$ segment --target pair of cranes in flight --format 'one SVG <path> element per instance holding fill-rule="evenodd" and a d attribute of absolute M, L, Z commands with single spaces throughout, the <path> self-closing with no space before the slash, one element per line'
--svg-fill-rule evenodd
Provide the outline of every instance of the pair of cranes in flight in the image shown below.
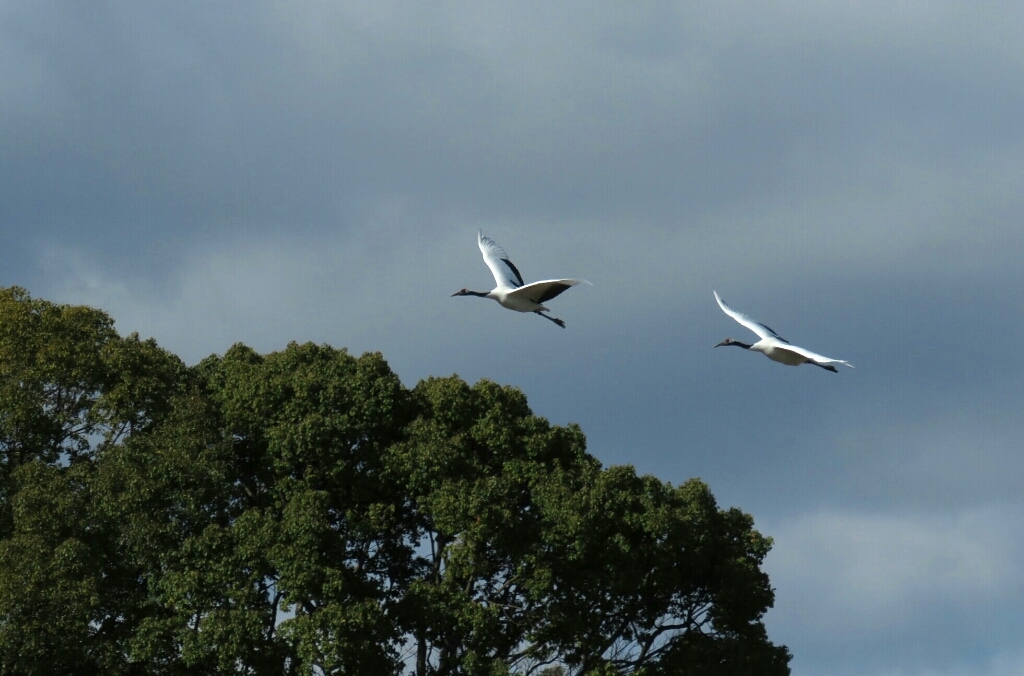
<path fill-rule="evenodd" d="M 478 245 L 486 264 L 494 276 L 496 287 L 488 292 L 473 291 L 463 288 L 452 296 L 473 296 L 493 299 L 505 308 L 520 312 L 533 312 L 565 329 L 563 320 L 544 314 L 550 310 L 543 305 L 573 286 L 583 283 L 590 284 L 587 280 L 570 279 L 543 280 L 529 284 L 525 283 L 519 271 L 502 248 L 490 238 L 478 232 Z M 846 361 L 829 358 L 791 344 L 772 329 L 748 316 L 733 309 L 713 291 L 716 300 L 723 311 L 737 322 L 758 335 L 759 341 L 750 344 L 728 338 L 713 347 L 734 346 L 761 353 L 773 361 L 792 366 L 811 364 L 832 372 L 838 372 L 834 364 L 840 364 L 854 368 Z"/>

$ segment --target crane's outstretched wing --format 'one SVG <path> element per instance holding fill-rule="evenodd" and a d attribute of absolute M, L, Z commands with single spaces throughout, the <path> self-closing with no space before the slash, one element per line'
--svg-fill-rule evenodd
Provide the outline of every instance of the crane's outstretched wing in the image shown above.
<path fill-rule="evenodd" d="M 524 282 L 520 273 L 504 251 L 494 240 L 482 235 L 482 232 L 478 232 L 478 245 L 482 253 L 485 262 L 491 271 L 498 287 L 517 288 L 524 286 Z"/>
<path fill-rule="evenodd" d="M 721 299 L 715 290 L 713 292 L 716 300 L 723 311 L 740 324 L 757 334 L 761 339 L 774 338 L 788 344 L 788 341 L 779 335 L 771 328 L 756 321 L 747 315 L 734 310 Z"/>
<path fill-rule="evenodd" d="M 569 279 L 561 279 L 557 280 L 545 280 L 536 282 L 523 286 L 508 294 L 511 297 L 525 298 L 539 304 L 543 303 L 556 297 L 572 286 L 582 283 L 592 285 L 589 281 L 585 280 Z"/>
<path fill-rule="evenodd" d="M 820 365 L 825 366 L 835 364 L 841 364 L 849 367 L 854 368 L 851 364 L 844 360 L 832 359 L 812 352 L 812 351 L 796 346 L 788 344 L 784 346 L 778 346 L 774 349 L 783 349 L 800 355 Z"/>

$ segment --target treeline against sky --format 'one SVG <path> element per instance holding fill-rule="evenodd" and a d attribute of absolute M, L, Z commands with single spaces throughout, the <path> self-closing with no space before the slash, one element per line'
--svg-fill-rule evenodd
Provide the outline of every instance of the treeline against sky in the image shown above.
<path fill-rule="evenodd" d="M 532 413 L 522 392 L 484 380 L 471 386 L 456 376 L 426 379 L 408 390 L 376 352 L 355 357 L 342 350 L 305 343 L 263 356 L 241 344 L 190 367 L 151 340 L 118 336 L 111 318 L 100 310 L 32 299 L 22 288 L 0 289 L 0 674 L 488 674 L 646 674 L 788 674 L 789 651 L 770 642 L 761 619 L 774 598 L 761 564 L 771 545 L 741 510 L 720 510 L 706 485 L 695 479 L 676 487 L 625 466 L 605 468 L 586 452 L 584 435 L 576 425 L 554 426 Z"/>

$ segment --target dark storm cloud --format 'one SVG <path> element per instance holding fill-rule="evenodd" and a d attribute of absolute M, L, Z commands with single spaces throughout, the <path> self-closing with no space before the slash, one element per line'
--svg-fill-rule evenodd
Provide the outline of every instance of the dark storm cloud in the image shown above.
<path fill-rule="evenodd" d="M 245 233 L 346 221 L 383 198 L 406 196 L 425 209 L 462 209 L 485 216 L 550 216 L 583 218 L 612 213 L 638 214 L 674 228 L 679 220 L 752 200 L 798 199 L 826 184 L 857 178 L 857 162 L 815 165 L 810 155 L 846 156 L 868 137 L 929 161 L 952 161 L 963 146 L 1001 146 L 1008 134 L 1020 138 L 1022 94 L 1009 84 L 1020 65 L 999 41 L 985 47 L 954 34 L 956 16 L 918 26 L 919 15 L 891 10 L 865 26 L 846 26 L 842 13 L 768 14 L 754 5 L 732 10 L 683 9 L 664 4 L 622 12 L 607 4 L 592 13 L 530 4 L 501 9 L 469 6 L 282 5 L 186 2 L 165 6 L 107 2 L 96 11 L 71 3 L 25 3 L 8 8 L 4 32 L 18 73 L 30 64 L 38 79 L 15 90 L 23 106 L 6 117 L 2 170 L 7 220 L 81 242 L 85 232 L 120 244 L 143 228 L 173 255 L 181 237 L 201 236 L 228 226 Z"/>

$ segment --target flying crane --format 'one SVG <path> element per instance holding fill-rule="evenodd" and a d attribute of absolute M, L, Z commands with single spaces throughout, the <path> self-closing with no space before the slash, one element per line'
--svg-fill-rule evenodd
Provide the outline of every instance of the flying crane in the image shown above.
<path fill-rule="evenodd" d="M 569 279 L 546 280 L 525 284 L 521 274 L 501 247 L 493 240 L 478 232 L 478 244 L 486 264 L 494 276 L 496 287 L 490 292 L 472 291 L 464 288 L 451 296 L 474 296 L 493 299 L 504 308 L 520 312 L 532 312 L 549 320 L 565 329 L 565 323 L 560 319 L 544 314 L 550 310 L 542 304 L 560 295 L 569 288 L 580 283 L 590 284 L 587 280 Z"/>
<path fill-rule="evenodd" d="M 756 321 L 747 315 L 734 310 L 721 299 L 717 293 L 713 291 L 716 300 L 723 311 L 740 324 L 757 334 L 760 340 L 752 345 L 728 338 L 714 346 L 736 346 L 762 353 L 770 359 L 783 364 L 794 366 L 802 364 L 811 364 L 835 373 L 839 371 L 832 364 L 841 364 L 853 368 L 847 361 L 828 358 L 797 346 L 792 345 L 769 327 Z"/>

